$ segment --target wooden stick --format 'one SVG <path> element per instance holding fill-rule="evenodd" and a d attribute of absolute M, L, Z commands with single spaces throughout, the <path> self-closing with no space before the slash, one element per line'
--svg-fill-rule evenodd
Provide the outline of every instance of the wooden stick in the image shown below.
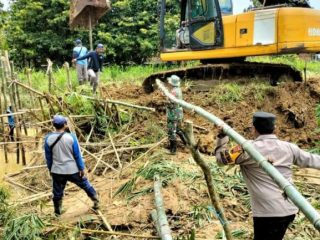
<path fill-rule="evenodd" d="M 154 185 L 155 203 L 157 211 L 157 219 L 159 224 L 160 230 L 160 236 L 162 240 L 173 240 L 171 232 L 165 211 L 163 200 L 161 192 L 162 183 L 158 175 L 156 175 L 155 178 Z"/>
<path fill-rule="evenodd" d="M 86 234 L 90 234 L 94 233 L 98 234 L 113 235 L 124 236 L 133 237 L 133 239 L 137 238 L 152 239 L 160 239 L 160 237 L 155 236 L 143 235 L 139 235 L 124 233 L 111 231 L 93 230 L 89 229 L 85 229 L 81 228 L 80 231 L 81 233 Z M 48 226 L 51 226 L 59 228 L 74 230 L 74 227 L 64 226 L 66 225 L 60 225 L 52 224 Z"/>
<path fill-rule="evenodd" d="M 220 203 L 219 195 L 218 194 L 215 189 L 215 187 L 210 168 L 206 162 L 203 159 L 196 145 L 193 132 L 193 123 L 190 121 L 186 121 L 186 129 L 187 145 L 191 152 L 194 160 L 199 165 L 203 172 L 206 181 L 211 202 L 215 209 L 217 217 L 221 224 L 224 230 L 227 240 L 231 240 L 232 238 L 232 234 L 230 229 L 229 228 L 227 220 L 223 212 L 223 209 Z"/>
<path fill-rule="evenodd" d="M 100 210 L 97 210 L 98 215 L 101 219 L 103 222 L 105 226 L 108 230 L 109 231 L 113 232 L 112 231 L 114 230 L 110 227 L 112 226 L 110 225 L 105 217 Z"/>
<path fill-rule="evenodd" d="M 116 156 L 120 169 L 122 169 L 122 164 L 119 157 L 118 152 L 115 146 L 111 135 L 109 131 L 108 130 L 108 135 L 111 142 L 113 148 L 116 155 Z"/>

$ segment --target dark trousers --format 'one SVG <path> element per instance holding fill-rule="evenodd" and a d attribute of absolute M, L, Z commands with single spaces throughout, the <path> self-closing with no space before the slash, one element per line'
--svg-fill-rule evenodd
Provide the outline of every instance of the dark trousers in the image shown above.
<path fill-rule="evenodd" d="M 14 139 L 14 128 L 16 127 L 12 126 L 14 127 L 10 126 L 9 127 L 9 137 L 10 141 L 12 141 L 13 143 Z"/>
<path fill-rule="evenodd" d="M 254 240 L 282 240 L 289 225 L 294 220 L 295 216 L 296 215 L 289 215 L 291 216 L 279 217 L 255 217 L 253 218 L 254 222 Z"/>
<path fill-rule="evenodd" d="M 66 184 L 68 181 L 73 183 L 85 191 L 88 196 L 92 199 L 94 199 L 94 198 L 97 194 L 95 190 L 86 177 L 81 178 L 79 174 L 80 173 L 77 173 L 69 175 L 65 175 L 52 173 L 53 187 L 53 201 L 56 202 L 62 200 Z"/>

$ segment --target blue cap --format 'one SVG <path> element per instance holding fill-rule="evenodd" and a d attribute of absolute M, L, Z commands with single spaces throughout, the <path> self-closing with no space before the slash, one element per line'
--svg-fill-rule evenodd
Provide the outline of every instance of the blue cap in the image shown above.
<path fill-rule="evenodd" d="M 100 42 L 97 46 L 97 48 L 104 48 L 103 44 L 100 44 Z"/>
<path fill-rule="evenodd" d="M 63 125 L 67 123 L 67 121 L 65 117 L 61 115 L 55 115 L 53 118 L 52 123 L 55 124 L 59 125 Z"/>
<path fill-rule="evenodd" d="M 83 42 L 79 39 L 76 39 L 75 43 L 77 44 L 77 45 L 82 43 Z"/>

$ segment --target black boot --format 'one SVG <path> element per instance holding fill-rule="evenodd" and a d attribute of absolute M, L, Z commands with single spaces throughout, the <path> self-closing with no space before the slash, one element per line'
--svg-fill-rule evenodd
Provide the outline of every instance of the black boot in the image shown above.
<path fill-rule="evenodd" d="M 185 133 L 180 128 L 178 129 L 177 130 L 177 134 L 180 138 L 185 146 L 186 144 L 187 146 L 187 139 Z"/>
<path fill-rule="evenodd" d="M 100 203 L 98 196 L 99 195 L 96 195 L 92 197 L 91 200 L 92 200 L 94 204 L 92 208 L 94 209 L 92 210 L 99 210 L 100 206 L 99 202 Z"/>
<path fill-rule="evenodd" d="M 170 140 L 170 154 L 175 155 L 176 153 L 177 148 L 177 144 L 176 140 Z"/>
<path fill-rule="evenodd" d="M 53 201 L 54 205 L 54 213 L 58 218 L 61 214 L 62 210 L 62 200 L 58 200 L 60 201 Z"/>

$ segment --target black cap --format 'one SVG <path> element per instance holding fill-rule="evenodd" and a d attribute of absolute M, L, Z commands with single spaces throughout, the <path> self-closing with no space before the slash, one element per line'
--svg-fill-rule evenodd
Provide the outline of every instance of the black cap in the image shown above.
<path fill-rule="evenodd" d="M 253 124 L 257 131 L 261 134 L 272 134 L 275 128 L 275 124 L 276 116 L 273 114 L 265 112 L 256 112 L 253 116 Z"/>

